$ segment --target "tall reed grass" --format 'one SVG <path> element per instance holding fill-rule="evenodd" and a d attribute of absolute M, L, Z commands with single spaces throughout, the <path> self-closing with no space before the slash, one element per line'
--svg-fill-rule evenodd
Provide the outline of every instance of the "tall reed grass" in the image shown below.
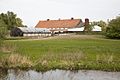
<path fill-rule="evenodd" d="M 0 59 L 1 64 L 0 65 L 2 68 L 14 68 L 21 67 L 22 68 L 27 67 L 31 67 L 32 66 L 32 62 L 30 61 L 29 57 L 23 56 L 19 54 L 10 54 L 10 55 L 3 57 Z"/>
<path fill-rule="evenodd" d="M 11 53 L 15 52 L 17 48 L 16 44 L 7 42 L 5 43 L 4 41 L 1 45 L 1 46 L 0 50 L 5 53 Z"/>

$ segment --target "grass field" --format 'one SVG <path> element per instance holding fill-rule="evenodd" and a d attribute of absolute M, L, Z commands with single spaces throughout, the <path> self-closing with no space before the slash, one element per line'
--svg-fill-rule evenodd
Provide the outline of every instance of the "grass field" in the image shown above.
<path fill-rule="evenodd" d="M 106 39 L 103 37 L 99 35 L 65 35 L 63 36 L 59 36 L 51 37 L 43 39 L 38 39 L 34 40 L 32 39 L 26 40 L 28 39 L 20 40 L 9 40 L 5 41 L 6 47 L 3 48 L 0 54 L 0 60 L 1 62 L 0 67 L 7 68 L 18 68 L 16 67 L 23 68 L 27 68 L 29 67 L 36 70 L 44 70 L 57 69 L 76 70 L 83 69 L 96 70 L 115 71 L 120 71 L 120 40 L 116 40 Z"/>

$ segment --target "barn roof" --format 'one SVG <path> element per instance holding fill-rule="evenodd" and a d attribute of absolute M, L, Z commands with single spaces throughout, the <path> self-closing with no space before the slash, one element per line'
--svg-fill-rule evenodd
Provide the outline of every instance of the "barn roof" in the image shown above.
<path fill-rule="evenodd" d="M 51 31 L 45 28 L 36 28 L 24 27 L 18 27 L 21 31 L 26 33 L 29 32 L 49 32 Z"/>
<path fill-rule="evenodd" d="M 80 19 L 66 19 L 64 20 L 51 20 L 43 21 L 39 21 L 37 25 L 34 27 L 39 28 L 72 28 L 77 27 L 81 22 L 82 24 L 82 20 Z"/>

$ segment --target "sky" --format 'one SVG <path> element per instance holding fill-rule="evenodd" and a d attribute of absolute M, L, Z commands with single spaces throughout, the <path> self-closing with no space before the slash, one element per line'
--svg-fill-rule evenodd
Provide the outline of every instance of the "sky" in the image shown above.
<path fill-rule="evenodd" d="M 120 16 L 120 0 L 0 0 L 0 13 L 6 13 L 7 11 L 11 11 L 17 14 L 17 16 L 21 18 L 23 20 L 23 24 L 27 25 L 29 27 L 34 27 L 39 21 L 40 20 L 46 20 L 48 19 L 53 20 L 64 19 L 70 19 L 72 17 L 76 19 L 82 19 L 84 21 L 85 18 L 89 18 L 91 22 L 92 21 L 97 21 L 102 20 L 107 21 L 107 19 L 111 19 L 117 17 L 115 16 Z"/>

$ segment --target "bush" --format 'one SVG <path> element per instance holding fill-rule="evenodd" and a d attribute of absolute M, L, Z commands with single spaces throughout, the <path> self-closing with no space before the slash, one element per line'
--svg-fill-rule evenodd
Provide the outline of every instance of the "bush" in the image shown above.
<path fill-rule="evenodd" d="M 120 17 L 117 18 L 110 21 L 107 28 L 106 27 L 106 31 L 105 36 L 112 39 L 120 39 Z"/>

